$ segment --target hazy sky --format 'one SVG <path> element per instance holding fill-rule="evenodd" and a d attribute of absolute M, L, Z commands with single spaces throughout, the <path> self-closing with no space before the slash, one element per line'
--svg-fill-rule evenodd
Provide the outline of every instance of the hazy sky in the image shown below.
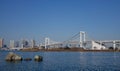
<path fill-rule="evenodd" d="M 5 41 L 12 39 L 17 40 L 21 39 L 22 38 L 32 39 L 32 38 L 37 40 L 39 41 L 44 37 L 49 37 L 55 40 L 62 41 L 67 39 L 80 31 L 86 31 L 88 35 L 88 37 L 98 40 L 99 39 L 120 39 L 120 0 L 0 0 L 0 37 L 5 39 Z"/>

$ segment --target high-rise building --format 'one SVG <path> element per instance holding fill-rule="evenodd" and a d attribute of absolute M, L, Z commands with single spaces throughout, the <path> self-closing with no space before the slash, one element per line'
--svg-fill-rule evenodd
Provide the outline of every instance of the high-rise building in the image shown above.
<path fill-rule="evenodd" d="M 31 46 L 32 48 L 35 47 L 35 40 L 31 40 Z"/>
<path fill-rule="evenodd" d="M 14 40 L 10 40 L 10 48 L 14 48 L 15 46 L 14 47 L 15 43 Z"/>
<path fill-rule="evenodd" d="M 14 43 L 15 47 L 19 47 L 19 41 L 15 41 L 15 45 Z"/>
<path fill-rule="evenodd" d="M 22 47 L 28 47 L 29 46 L 29 42 L 28 41 L 23 39 L 21 42 Z"/>
<path fill-rule="evenodd" d="M 4 45 L 4 39 L 2 38 L 0 38 L 0 47 L 1 49 Z"/>

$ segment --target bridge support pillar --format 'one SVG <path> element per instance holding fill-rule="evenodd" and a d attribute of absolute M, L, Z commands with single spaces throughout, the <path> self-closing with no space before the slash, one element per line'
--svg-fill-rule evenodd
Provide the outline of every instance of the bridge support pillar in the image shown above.
<path fill-rule="evenodd" d="M 102 41 L 100 41 L 100 48 L 102 48 Z"/>
<path fill-rule="evenodd" d="M 113 42 L 113 47 L 114 51 L 116 47 L 116 42 L 114 40 Z"/>
<path fill-rule="evenodd" d="M 80 31 L 80 40 L 79 41 L 80 47 L 83 47 L 83 42 L 87 41 L 86 40 L 85 32 L 84 31 Z"/>
<path fill-rule="evenodd" d="M 50 44 L 49 41 L 50 41 L 49 38 L 45 38 L 45 49 L 48 47 L 46 46 Z"/>

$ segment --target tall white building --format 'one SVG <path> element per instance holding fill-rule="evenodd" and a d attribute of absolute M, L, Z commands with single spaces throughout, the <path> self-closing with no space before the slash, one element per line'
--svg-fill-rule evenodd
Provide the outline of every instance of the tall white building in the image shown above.
<path fill-rule="evenodd" d="M 4 39 L 2 38 L 0 38 L 0 48 L 2 48 L 4 44 Z"/>
<path fill-rule="evenodd" d="M 31 46 L 32 48 L 35 47 L 35 40 L 31 40 Z"/>
<path fill-rule="evenodd" d="M 14 48 L 15 46 L 14 47 L 15 43 L 14 40 L 10 40 L 10 48 Z"/>

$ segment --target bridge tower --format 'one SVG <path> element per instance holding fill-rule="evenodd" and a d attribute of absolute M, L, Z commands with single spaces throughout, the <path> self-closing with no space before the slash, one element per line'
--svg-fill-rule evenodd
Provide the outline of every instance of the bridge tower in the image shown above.
<path fill-rule="evenodd" d="M 79 35 L 80 33 L 79 43 L 81 48 L 82 46 L 83 48 L 83 42 L 87 41 L 86 40 L 86 33 L 84 31 L 80 31 Z"/>
<path fill-rule="evenodd" d="M 116 41 L 113 41 L 113 48 L 115 51 L 116 45 Z"/>
<path fill-rule="evenodd" d="M 45 50 L 47 47 L 47 45 L 50 45 L 50 40 L 47 36 L 45 39 Z"/>

